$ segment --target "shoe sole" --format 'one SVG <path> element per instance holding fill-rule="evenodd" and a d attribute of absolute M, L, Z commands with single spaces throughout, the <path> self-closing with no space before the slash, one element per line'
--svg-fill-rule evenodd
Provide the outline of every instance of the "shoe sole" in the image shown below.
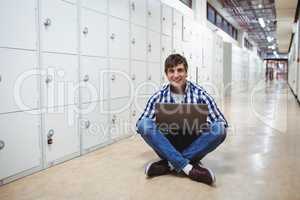
<path fill-rule="evenodd" d="M 145 168 L 145 171 L 144 172 L 147 177 L 151 177 L 148 175 L 148 171 L 151 165 L 155 162 L 157 161 L 152 161 L 148 163 L 147 164 Z"/>
<path fill-rule="evenodd" d="M 211 169 L 207 168 L 206 168 L 209 172 L 212 177 L 213 180 L 211 184 L 213 186 L 215 186 L 216 182 L 216 178 L 214 174 Z"/>

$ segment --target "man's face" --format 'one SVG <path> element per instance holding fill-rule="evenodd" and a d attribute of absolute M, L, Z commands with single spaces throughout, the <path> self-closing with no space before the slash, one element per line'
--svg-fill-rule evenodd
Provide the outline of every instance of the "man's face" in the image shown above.
<path fill-rule="evenodd" d="M 171 85 L 175 88 L 180 90 L 181 89 L 185 86 L 187 78 L 187 73 L 185 69 L 183 64 L 180 64 L 176 66 L 167 70 L 167 74 L 166 75 Z"/>

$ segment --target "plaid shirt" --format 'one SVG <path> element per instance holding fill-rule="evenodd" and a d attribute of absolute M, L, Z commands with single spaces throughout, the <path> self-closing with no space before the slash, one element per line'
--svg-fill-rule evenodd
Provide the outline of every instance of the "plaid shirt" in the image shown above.
<path fill-rule="evenodd" d="M 213 98 L 201 87 L 195 84 L 190 81 L 187 81 L 187 85 L 185 89 L 184 99 L 184 103 L 199 104 L 207 104 L 208 106 L 209 113 L 208 114 L 208 120 L 207 118 L 208 123 L 219 121 L 224 123 L 225 127 L 228 127 L 228 124 L 225 118 L 217 106 Z M 165 85 L 161 88 L 161 89 L 153 94 L 148 101 L 143 113 L 142 114 L 139 118 L 137 122 L 139 122 L 141 119 L 146 117 L 151 119 L 155 121 L 155 104 L 158 103 L 175 103 L 175 101 L 171 94 L 170 88 L 170 84 L 169 83 Z"/>

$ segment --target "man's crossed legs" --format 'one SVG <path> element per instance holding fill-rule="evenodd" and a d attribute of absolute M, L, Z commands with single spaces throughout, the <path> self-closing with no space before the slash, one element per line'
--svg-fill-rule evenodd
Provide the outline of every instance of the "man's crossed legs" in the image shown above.
<path fill-rule="evenodd" d="M 189 177 L 193 180 L 205 183 L 210 185 L 214 184 L 215 180 L 214 175 L 211 170 L 200 165 L 198 163 L 204 156 L 218 147 L 224 140 L 226 136 L 226 129 L 222 122 L 216 122 L 211 124 L 209 132 L 204 132 L 193 140 L 187 147 L 183 149 L 178 147 L 172 140 L 171 138 L 161 132 L 158 128 L 154 121 L 148 118 L 144 118 L 139 121 L 137 126 L 138 132 L 149 146 L 153 149 L 162 160 L 151 164 L 146 167 L 145 172 L 147 176 L 151 177 L 170 173 L 173 168 L 178 172 L 182 171 Z"/>

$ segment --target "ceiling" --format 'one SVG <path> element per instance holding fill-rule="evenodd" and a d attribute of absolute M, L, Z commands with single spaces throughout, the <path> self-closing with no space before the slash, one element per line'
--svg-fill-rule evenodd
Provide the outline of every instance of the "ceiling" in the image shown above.
<path fill-rule="evenodd" d="M 232 17 L 238 22 L 239 26 L 247 32 L 250 39 L 255 42 L 260 50 L 265 53 L 271 53 L 275 50 L 285 54 L 288 50 L 291 37 L 293 23 L 297 5 L 297 0 L 219 0 L 223 6 Z M 262 23 L 266 25 L 263 27 Z M 263 21 L 261 23 L 258 21 Z"/>

